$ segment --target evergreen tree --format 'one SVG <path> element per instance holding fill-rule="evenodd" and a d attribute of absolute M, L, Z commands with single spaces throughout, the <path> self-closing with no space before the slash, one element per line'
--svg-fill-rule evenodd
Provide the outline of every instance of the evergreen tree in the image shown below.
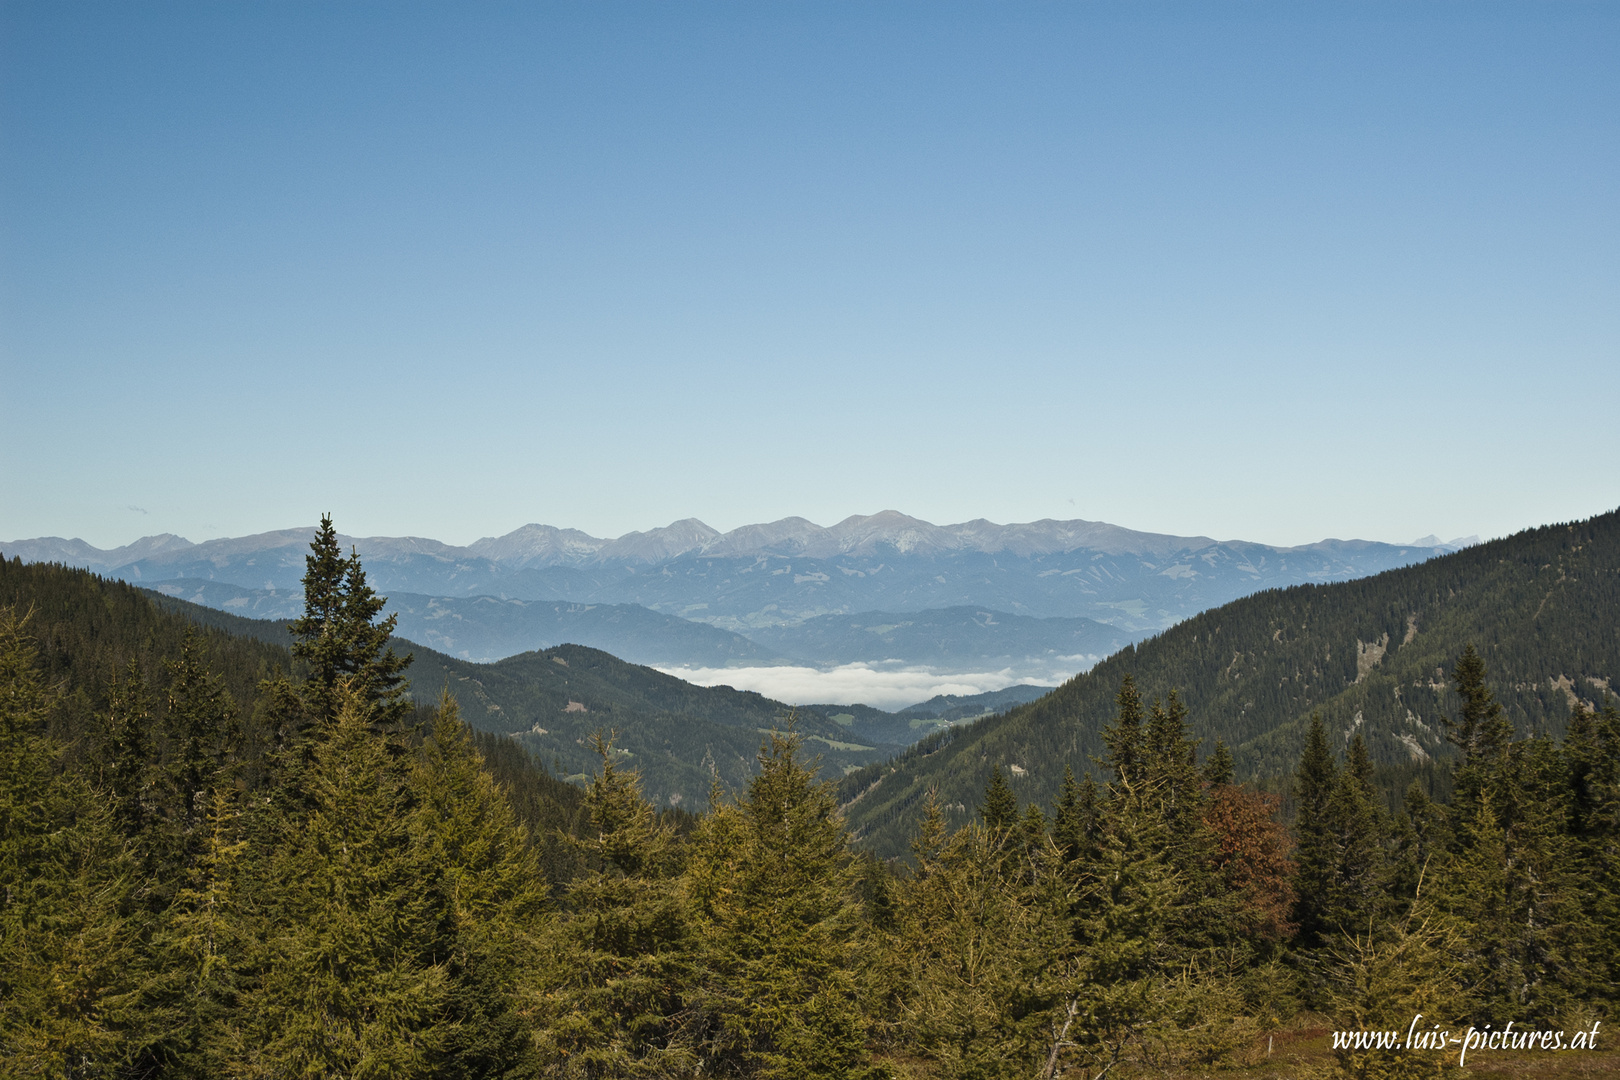
<path fill-rule="evenodd" d="M 1465 945 L 1459 952 L 1462 983 L 1470 992 L 1476 1018 L 1487 1019 L 1506 1010 L 1528 1018 L 1553 1019 L 1570 1006 L 1589 1000 L 1596 990 L 1590 958 L 1608 948 L 1582 910 L 1583 880 L 1591 876 L 1578 865 L 1579 849 L 1566 831 L 1568 816 L 1567 772 L 1560 755 L 1545 739 L 1510 746 L 1497 764 L 1496 776 L 1512 790 L 1503 796 L 1487 786 L 1476 793 L 1473 807 L 1459 806 L 1453 851 L 1444 862 L 1435 900 L 1463 928 Z"/>
<path fill-rule="evenodd" d="M 1620 941 L 1620 712 L 1611 700 L 1605 700 L 1601 710 L 1578 709 L 1571 719 L 1563 750 L 1568 770 L 1571 860 L 1581 872 L 1580 892 L 1585 921 L 1596 941 Z M 1620 994 L 1620 953 L 1613 949 L 1599 949 L 1588 952 L 1589 976 L 1598 986 L 1607 988 L 1603 995 L 1612 1003 Z"/>
<path fill-rule="evenodd" d="M 799 737 L 774 732 L 759 756 L 760 771 L 738 803 L 714 805 L 698 832 L 688 872 L 706 971 L 693 1001 L 701 1027 L 705 1071 L 765 1078 L 855 1075 L 863 1070 L 865 1024 L 854 979 L 859 918 L 854 869 L 830 785 L 816 782 L 812 771 L 798 760 Z"/>
<path fill-rule="evenodd" d="M 1166 818 L 1178 832 L 1186 833 L 1196 828 L 1202 803 L 1202 785 L 1196 764 L 1196 740 L 1192 738 L 1187 722 L 1188 710 L 1173 690 L 1165 707 L 1155 700 L 1151 706 L 1144 746 L 1146 790 L 1154 792 Z"/>
<path fill-rule="evenodd" d="M 1237 948 L 1247 954 L 1248 944 L 1232 937 L 1235 926 L 1234 900 L 1217 868 L 1217 840 L 1206 819 L 1207 796 L 1196 764 L 1195 745 L 1187 724 L 1188 711 L 1173 691 L 1166 707 L 1154 700 L 1143 745 L 1142 781 L 1129 790 L 1129 797 L 1142 803 L 1134 812 L 1152 816 L 1164 824 L 1165 855 L 1180 884 L 1180 900 L 1166 929 L 1175 944 L 1207 966 L 1218 963 L 1228 968 L 1239 962 L 1232 949 Z"/>
<path fill-rule="evenodd" d="M 1321 946 L 1334 931 L 1336 916 L 1333 911 L 1331 896 L 1338 861 L 1330 805 L 1339 784 L 1337 764 L 1330 748 L 1320 714 L 1313 714 L 1305 748 L 1298 766 L 1294 783 L 1297 881 L 1296 920 L 1300 944 L 1308 949 Z"/>
<path fill-rule="evenodd" d="M 986 827 L 993 830 L 1011 828 L 1018 823 L 1018 806 L 1017 799 L 999 766 L 995 765 L 982 802 L 978 809 Z"/>
<path fill-rule="evenodd" d="M 79 779 L 59 771 L 60 747 L 44 733 L 60 698 L 41 678 L 33 645 L 12 609 L 0 609 L 0 899 L 0 1059 L 19 1075 L 113 1076 L 124 1055 L 123 1031 L 130 1025 L 128 969 L 137 942 L 124 912 L 134 874 L 111 808 Z"/>
<path fill-rule="evenodd" d="M 1408 912 L 1393 921 L 1337 937 L 1328 949 L 1330 988 L 1329 1006 L 1337 1029 L 1347 1031 L 1399 1031 L 1401 1039 L 1457 1031 L 1467 1012 L 1467 998 L 1459 989 L 1459 969 L 1456 959 L 1466 940 L 1453 922 L 1425 901 L 1420 888 L 1417 900 Z M 1355 1080 L 1421 1080 L 1450 1074 L 1451 1046 L 1426 1049 L 1336 1049 L 1335 1054 L 1342 1074 Z"/>
<path fill-rule="evenodd" d="M 403 673 L 412 657 L 397 657 L 389 644 L 398 616 L 376 622 L 387 602 L 370 588 L 357 551 L 343 558 L 330 515 L 324 516 L 306 560 L 304 615 L 289 626 L 296 639 L 291 652 L 309 665 L 305 690 L 316 716 L 334 717 L 344 686 L 367 705 L 376 724 L 385 729 L 396 726 L 410 710 Z"/>
<path fill-rule="evenodd" d="M 243 998 L 241 1029 L 230 1070 L 242 1076 L 335 1075 L 409 1078 L 439 1076 L 455 1037 L 451 964 L 455 953 L 454 914 L 445 891 L 442 870 L 411 837 L 412 798 L 403 767 L 373 730 L 373 710 L 361 690 L 338 686 L 340 705 L 324 737 L 317 742 L 306 779 L 310 803 L 307 815 L 284 817 L 268 875 L 267 916 L 271 929 L 257 985 Z"/>
<path fill-rule="evenodd" d="M 684 999 L 694 988 L 697 960 L 691 919 L 678 881 L 683 852 L 671 826 L 661 822 L 641 793 L 639 773 L 617 768 L 615 746 L 599 734 L 595 744 L 602 764 L 586 795 L 592 834 L 576 842 L 596 869 L 576 880 L 569 889 L 567 916 L 555 929 L 553 992 L 547 996 L 545 1041 L 554 1072 L 567 1076 L 659 1076 L 692 1073 L 699 1062 Z"/>
<path fill-rule="evenodd" d="M 152 708 L 149 693 L 138 663 L 130 659 L 121 678 L 114 672 L 108 687 L 108 708 L 101 725 L 100 774 L 109 791 L 116 821 L 125 835 L 136 838 L 145 832 L 152 809 L 154 768 L 152 738 Z"/>
<path fill-rule="evenodd" d="M 947 836 L 939 806 L 930 795 L 921 832 L 913 843 L 918 869 L 901 896 L 897 951 L 904 961 L 906 993 L 900 1006 L 901 1045 L 929 1060 L 943 1077 L 1025 1077 L 1041 1063 L 1047 1013 L 1052 1003 L 1048 976 L 1070 953 L 1066 919 L 1053 917 L 1067 910 L 1040 895 L 1048 879 L 1002 872 L 1015 839 L 1009 830 L 974 824 Z"/>
<path fill-rule="evenodd" d="M 1389 863 L 1388 859 L 1389 823 L 1372 785 L 1372 769 L 1363 739 L 1358 731 L 1349 748 L 1344 768 L 1338 771 L 1336 785 L 1328 801 L 1327 820 L 1332 848 L 1332 871 L 1322 903 L 1322 915 L 1327 925 L 1342 932 L 1362 932 L 1388 909 Z"/>
<path fill-rule="evenodd" d="M 414 856 L 441 874 L 453 921 L 453 943 L 448 957 L 449 1012 L 454 1029 L 436 1075 L 443 1078 L 525 1075 L 537 1066 L 520 995 L 538 967 L 539 934 L 546 904 L 544 886 L 535 855 L 505 795 L 486 770 L 453 699 L 445 693 L 436 710 L 433 727 L 409 780 L 415 804 L 410 823 Z"/>
<path fill-rule="evenodd" d="M 1233 757 L 1223 741 L 1217 739 L 1215 747 L 1202 771 L 1202 777 L 1205 783 L 1213 786 L 1230 785 L 1234 782 L 1235 766 Z"/>
<path fill-rule="evenodd" d="M 1492 774 L 1513 737 L 1512 725 L 1494 694 L 1487 685 L 1485 665 L 1473 645 L 1468 644 L 1452 671 L 1452 680 L 1462 704 L 1457 715 L 1444 717 L 1447 739 L 1459 748 L 1462 757 L 1455 770 L 1455 801 L 1460 805 L 1472 805 L 1474 798 L 1483 787 L 1492 784 Z"/>
<path fill-rule="evenodd" d="M 1114 784 L 1101 835 L 1099 855 L 1083 877 L 1071 931 L 1077 946 L 1059 993 L 1067 1029 L 1052 1044 L 1057 1050 L 1044 1075 L 1057 1076 L 1065 1063 L 1096 1077 L 1118 1065 L 1129 1050 L 1165 1021 L 1168 1008 L 1168 986 L 1190 958 L 1173 931 L 1187 902 L 1185 885 L 1171 861 L 1172 833 L 1156 802 L 1123 774 Z"/>
<path fill-rule="evenodd" d="M 1077 784 L 1070 767 L 1066 765 L 1062 790 L 1055 812 L 1051 836 L 1067 867 L 1074 867 L 1079 861 L 1094 856 L 1099 816 L 1096 782 L 1088 775 L 1084 785 Z"/>
<path fill-rule="evenodd" d="M 1392 874 L 1390 883 L 1391 900 L 1399 904 L 1410 904 L 1416 897 L 1419 882 L 1430 869 L 1432 861 L 1446 849 L 1446 827 L 1443 810 L 1431 801 L 1421 785 L 1414 781 L 1403 796 L 1402 810 L 1394 825 L 1394 847 L 1391 858 Z"/>
<path fill-rule="evenodd" d="M 177 796 L 176 811 L 182 831 L 187 834 L 195 830 L 213 808 L 212 789 L 231 780 L 227 772 L 237 753 L 241 738 L 236 706 L 220 677 L 204 668 L 200 636 L 189 627 L 182 641 L 180 656 L 165 664 L 170 679 L 164 727 L 169 748 L 169 775 Z"/>
<path fill-rule="evenodd" d="M 210 790 L 200 853 L 161 919 L 140 962 L 142 1058 L 149 1070 L 168 1076 L 200 1080 L 225 1075 L 230 1063 L 229 1051 L 249 961 L 254 949 L 253 928 L 242 912 L 242 866 L 248 845 L 241 837 L 239 798 L 233 788 L 218 786 Z"/>
<path fill-rule="evenodd" d="M 1107 750 L 1104 761 L 1110 772 L 1109 780 L 1120 779 L 1134 786 L 1144 779 L 1143 711 L 1141 700 L 1132 676 L 1128 674 L 1123 677 L 1117 697 L 1117 712 L 1114 722 L 1103 729 L 1102 738 Z"/>

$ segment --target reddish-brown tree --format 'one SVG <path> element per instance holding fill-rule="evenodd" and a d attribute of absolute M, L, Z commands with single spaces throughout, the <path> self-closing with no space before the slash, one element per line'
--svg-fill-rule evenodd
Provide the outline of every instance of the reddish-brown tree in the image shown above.
<path fill-rule="evenodd" d="M 1287 920 L 1295 900 L 1292 882 L 1291 840 L 1276 816 L 1280 801 L 1277 796 L 1255 793 L 1231 784 L 1215 784 L 1209 789 L 1204 819 L 1218 839 L 1217 866 L 1231 892 L 1239 900 L 1235 912 L 1245 936 L 1269 942 L 1280 941 L 1293 933 L 1295 927 Z"/>

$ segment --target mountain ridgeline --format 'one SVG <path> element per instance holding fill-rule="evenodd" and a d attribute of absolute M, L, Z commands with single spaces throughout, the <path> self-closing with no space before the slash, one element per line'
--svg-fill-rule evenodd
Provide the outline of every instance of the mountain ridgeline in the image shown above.
<path fill-rule="evenodd" d="M 357 548 L 377 589 L 391 598 L 401 635 L 462 659 L 489 660 L 566 642 L 591 645 L 643 664 L 713 667 L 791 659 L 830 664 L 889 659 L 959 671 L 982 671 L 985 657 L 1035 661 L 1025 675 L 1046 681 L 1054 658 L 1079 657 L 1056 666 L 1065 676 L 1128 642 L 1202 610 L 1263 588 L 1356 578 L 1427 559 L 1447 548 L 1435 541 L 1404 545 L 1332 540 L 1292 548 L 1139 532 L 1097 522 L 1051 520 L 1003 526 L 981 520 L 943 527 L 887 510 L 825 528 L 797 518 L 720 533 L 695 520 L 608 540 L 537 524 L 460 548 L 423 538 L 339 537 L 344 549 Z M 299 612 L 306 528 L 194 544 L 174 536 L 151 537 L 109 552 L 59 537 L 0 542 L 6 555 L 78 566 L 215 607 L 261 618 L 291 618 Z"/>
<path fill-rule="evenodd" d="M 1445 772 L 1430 763 L 1450 757 L 1442 720 L 1458 708 L 1447 674 L 1468 643 L 1477 646 L 1509 718 L 1520 736 L 1560 736 L 1573 707 L 1601 703 L 1620 677 L 1620 520 L 1620 510 L 1578 523 L 1543 527 L 1362 580 L 1265 591 L 1208 611 L 1118 653 L 1039 700 L 976 724 L 931 735 L 889 763 L 850 774 L 839 788 L 852 829 L 876 852 L 903 853 L 929 791 L 963 821 L 997 767 L 1007 772 L 1020 799 L 1047 805 L 1058 795 L 1065 766 L 1082 775 L 1106 752 L 1100 733 L 1115 714 L 1115 697 L 1127 673 L 1149 698 L 1178 693 L 1205 754 L 1220 740 L 1232 751 L 1239 778 L 1262 779 L 1286 776 L 1299 758 L 1312 714 L 1320 714 L 1337 750 L 1359 733 L 1391 789 L 1420 774 L 1443 785 Z"/>

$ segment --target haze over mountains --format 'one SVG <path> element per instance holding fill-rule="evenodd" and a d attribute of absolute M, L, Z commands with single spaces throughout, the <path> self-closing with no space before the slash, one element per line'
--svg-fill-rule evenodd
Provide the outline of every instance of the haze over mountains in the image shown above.
<path fill-rule="evenodd" d="M 342 537 L 361 554 L 371 581 L 400 616 L 399 633 L 465 659 L 488 660 L 565 642 L 592 645 L 639 663 L 695 669 L 892 662 L 946 672 L 1005 670 L 1004 681 L 1052 681 L 1087 667 L 1108 653 L 1208 608 L 1263 589 L 1353 579 L 1427 559 L 1474 540 L 1403 545 L 1330 539 L 1297 548 L 1150 533 L 1081 520 L 1001 525 L 982 520 L 941 526 L 886 510 L 823 527 L 798 517 L 720 532 L 693 518 L 611 539 L 536 523 L 462 547 L 418 537 Z M 5 555 L 83 567 L 188 600 L 258 618 L 286 618 L 298 612 L 310 527 L 196 543 L 165 533 L 110 551 L 55 537 L 0 543 Z"/>

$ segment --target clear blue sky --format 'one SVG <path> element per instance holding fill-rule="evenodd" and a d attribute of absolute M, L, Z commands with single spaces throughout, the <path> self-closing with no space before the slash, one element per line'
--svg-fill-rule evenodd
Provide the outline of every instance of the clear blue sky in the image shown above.
<path fill-rule="evenodd" d="M 936 522 L 1081 517 L 1154 530 L 1295 543 L 1331 536 L 1493 535 L 1620 506 L 1620 6 L 1612 4 L 796 4 L 4 3 L 0 14 L 0 540 L 56 533 L 108 546 L 166 530 L 197 540 L 309 523 L 329 509 L 345 532 L 472 540 L 535 520 L 610 535 L 697 515 L 720 529 L 797 513 L 821 523 L 892 507 Z"/>

